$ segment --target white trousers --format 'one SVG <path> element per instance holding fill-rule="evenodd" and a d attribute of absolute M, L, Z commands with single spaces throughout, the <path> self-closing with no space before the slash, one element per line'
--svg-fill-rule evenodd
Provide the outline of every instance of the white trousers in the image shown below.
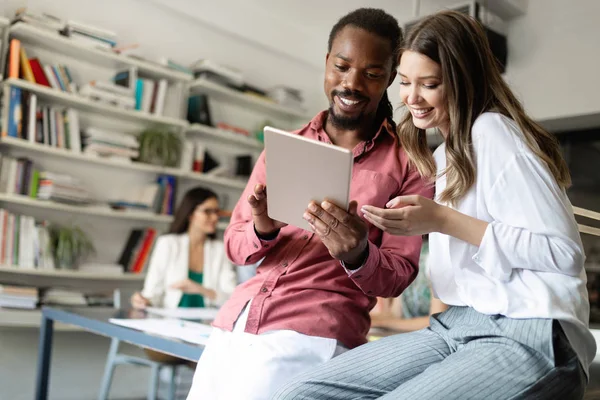
<path fill-rule="evenodd" d="M 344 347 L 339 345 L 335 339 L 309 336 L 291 330 L 279 330 L 257 335 L 244 333 L 248 312 L 249 304 L 238 318 L 232 333 L 214 327 L 199 361 L 195 372 L 192 386 L 187 398 L 189 400 L 268 400 L 283 385 L 296 375 L 317 366 L 346 351 Z"/>

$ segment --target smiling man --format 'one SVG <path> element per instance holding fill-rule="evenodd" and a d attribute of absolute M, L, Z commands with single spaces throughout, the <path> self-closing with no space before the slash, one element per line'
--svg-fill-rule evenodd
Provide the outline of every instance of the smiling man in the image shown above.
<path fill-rule="evenodd" d="M 330 109 L 320 113 L 296 134 L 353 150 L 354 162 L 349 213 L 329 203 L 308 204 L 304 217 L 313 227 L 311 233 L 268 218 L 264 152 L 258 160 L 247 187 L 235 208 L 225 239 L 228 255 L 235 264 L 252 264 L 264 258 L 255 277 L 239 286 L 220 312 L 214 323 L 215 328 L 199 361 L 189 399 L 269 399 L 276 389 L 298 373 L 321 364 L 344 351 L 365 343 L 370 323 L 369 312 L 376 302 L 375 296 L 397 297 L 416 277 L 422 238 L 391 236 L 367 223 L 357 212 L 357 207 L 367 204 L 383 207 L 391 199 L 399 195 L 417 194 L 432 197 L 432 188 L 425 185 L 415 169 L 409 168 L 408 158 L 398 142 L 392 117 L 393 110 L 385 92 L 395 78 L 398 45 L 401 39 L 401 31 L 396 20 L 381 10 L 359 9 L 345 16 L 333 27 L 329 37 L 324 88 L 330 102 Z"/>

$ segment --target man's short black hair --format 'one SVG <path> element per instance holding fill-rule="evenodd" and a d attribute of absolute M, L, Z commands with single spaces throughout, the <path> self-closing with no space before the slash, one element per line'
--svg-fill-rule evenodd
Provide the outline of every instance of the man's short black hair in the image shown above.
<path fill-rule="evenodd" d="M 398 59 L 398 53 L 402 39 L 402 32 L 397 20 L 392 16 L 381 9 L 369 8 L 361 8 L 351 12 L 340 19 L 333 27 L 330 33 L 328 41 L 328 52 L 330 52 L 335 38 L 342 29 L 349 25 L 359 28 L 385 39 L 389 40 L 391 48 L 393 51 L 393 63 L 394 69 L 397 65 Z"/>

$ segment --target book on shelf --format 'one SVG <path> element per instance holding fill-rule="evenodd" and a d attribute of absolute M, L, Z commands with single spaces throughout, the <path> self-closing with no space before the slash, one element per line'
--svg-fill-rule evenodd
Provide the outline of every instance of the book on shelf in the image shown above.
<path fill-rule="evenodd" d="M 13 86 L 10 87 L 8 105 L 9 117 L 2 128 L 3 136 L 7 136 L 27 140 L 32 143 L 36 143 L 69 150 L 77 153 L 81 153 L 81 137 L 78 111 L 71 108 L 58 108 L 41 104 L 37 95 Z"/>
<path fill-rule="evenodd" d="M 45 305 L 57 305 L 80 306 L 86 306 L 87 304 L 86 298 L 82 292 L 74 290 L 70 290 L 58 288 L 51 288 L 42 291 L 40 302 Z"/>
<path fill-rule="evenodd" d="M 147 228 L 143 229 L 134 229 L 131 231 L 117 263 L 122 266 L 123 270 L 127 272 L 140 273 L 144 271 L 149 260 L 151 252 L 157 236 L 156 230 L 152 228 Z"/>
<path fill-rule="evenodd" d="M 89 155 L 98 157 L 109 158 L 117 162 L 131 162 L 131 159 L 139 157 L 139 143 L 136 136 L 122 132 L 109 131 L 93 127 L 88 127 L 83 132 L 83 153 Z"/>
<path fill-rule="evenodd" d="M 50 251 L 50 235 L 46 221 L 36 222 L 34 218 L 30 216 L 17 214 L 12 213 L 5 209 L 0 209 L 0 265 L 10 265 L 22 268 L 54 269 L 54 260 Z"/>
<path fill-rule="evenodd" d="M 65 25 L 64 21 L 59 18 L 47 13 L 35 13 L 26 7 L 23 7 L 16 10 L 14 18 L 12 22 L 15 23 L 21 22 L 56 33 L 64 29 Z"/>
<path fill-rule="evenodd" d="M 28 58 L 26 50 L 18 39 L 13 38 L 10 42 L 8 62 L 6 75 L 8 78 L 23 79 L 29 82 L 60 90 L 64 92 L 73 93 L 77 93 L 77 84 L 74 82 L 72 73 L 68 66 L 61 64 L 50 65 L 48 64 L 42 64 L 38 58 Z"/>
<path fill-rule="evenodd" d="M 128 209 L 152 211 L 161 215 L 172 215 L 174 206 L 176 187 L 176 181 L 175 177 L 168 175 L 159 175 L 156 182 L 141 184 L 128 188 L 122 191 L 118 198 L 114 199 L 109 202 L 112 208 L 117 209 Z"/>
<path fill-rule="evenodd" d="M 39 301 L 39 296 L 38 289 L 34 287 L 24 286 L 4 285 L 0 285 L 0 307 L 3 308 L 32 309 L 36 308 Z"/>

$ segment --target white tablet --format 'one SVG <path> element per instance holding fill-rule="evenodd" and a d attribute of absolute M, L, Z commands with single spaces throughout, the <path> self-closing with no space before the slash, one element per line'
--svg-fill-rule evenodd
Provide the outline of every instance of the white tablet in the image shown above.
<path fill-rule="evenodd" d="M 266 179 L 268 214 L 271 218 L 303 229 L 310 230 L 309 224 L 303 219 L 303 214 L 312 200 L 319 203 L 327 199 L 347 210 L 349 204 L 350 186 L 352 174 L 353 156 L 350 150 L 303 137 L 270 127 L 264 127 L 264 134 L 266 161 Z"/>

